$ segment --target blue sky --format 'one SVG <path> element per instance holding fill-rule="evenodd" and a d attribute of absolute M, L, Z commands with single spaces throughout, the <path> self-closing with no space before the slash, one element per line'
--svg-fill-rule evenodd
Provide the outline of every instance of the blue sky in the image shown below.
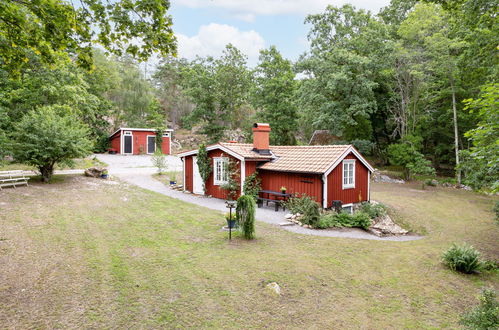
<path fill-rule="evenodd" d="M 339 0 L 194 0 L 172 0 L 170 11 L 173 18 L 174 30 L 178 40 L 178 56 L 192 59 L 197 55 L 204 56 L 209 55 L 218 56 L 226 44 L 230 42 L 243 51 L 248 57 L 248 61 L 251 66 L 257 63 L 259 50 L 275 44 L 284 56 L 295 61 L 307 48 L 306 36 L 310 27 L 303 23 L 307 14 L 322 12 L 328 4 L 340 6 L 346 3 L 350 3 L 357 7 L 377 12 L 380 8 L 389 4 L 389 0 L 372 0 L 368 1 L 356 0 L 343 1 Z"/>

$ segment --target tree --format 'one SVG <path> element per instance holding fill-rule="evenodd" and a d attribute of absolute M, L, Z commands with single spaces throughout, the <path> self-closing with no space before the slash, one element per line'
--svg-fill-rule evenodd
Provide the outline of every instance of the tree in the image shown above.
<path fill-rule="evenodd" d="M 10 73 L 19 74 L 24 66 L 29 65 L 35 55 L 45 64 L 55 64 L 58 56 L 61 52 L 74 55 L 79 66 L 89 69 L 92 67 L 92 48 L 95 43 L 102 45 L 106 51 L 119 56 L 126 53 L 144 61 L 157 51 L 164 55 L 175 53 L 176 41 L 171 27 L 173 22 L 167 12 L 170 5 L 168 0 L 151 1 L 147 0 L 120 0 L 116 1 L 94 0 L 79 0 L 74 2 L 47 0 L 30 1 L 18 0 L 0 0 L 0 62 L 7 67 Z"/>
<path fill-rule="evenodd" d="M 43 182 L 49 182 L 52 176 L 55 164 L 71 162 L 72 158 L 83 157 L 89 154 L 93 147 L 92 143 L 88 138 L 89 129 L 75 115 L 71 113 L 71 109 L 67 106 L 43 106 L 26 114 L 15 126 L 12 135 L 12 148 L 14 159 L 20 162 L 37 167 L 41 174 Z"/>
<path fill-rule="evenodd" d="M 431 166 L 431 162 L 425 159 L 424 157 L 417 149 L 413 144 L 408 141 L 404 141 L 406 142 L 389 145 L 387 150 L 389 158 L 391 164 L 395 165 L 402 166 L 404 170 L 404 176 L 405 180 L 410 180 L 415 174 L 426 175 L 435 175 L 435 170 Z"/>
<path fill-rule="evenodd" d="M 268 50 L 260 50 L 260 62 L 256 69 L 256 85 L 253 99 L 256 108 L 258 108 L 257 117 L 263 122 L 269 123 L 272 128 L 270 135 L 270 143 L 280 145 L 291 145 L 296 143 L 295 135 L 297 128 L 297 109 L 294 99 L 297 85 L 294 79 L 295 75 L 291 62 L 283 58 L 275 46 L 271 46 Z"/>
<path fill-rule="evenodd" d="M 203 181 L 203 190 L 206 195 L 207 190 L 206 189 L 206 183 L 208 180 L 213 170 L 212 167 L 211 162 L 211 158 L 208 157 L 208 154 L 206 149 L 206 145 L 202 144 L 201 144 L 198 150 L 197 159 L 197 163 L 199 171 L 200 174 Z"/>

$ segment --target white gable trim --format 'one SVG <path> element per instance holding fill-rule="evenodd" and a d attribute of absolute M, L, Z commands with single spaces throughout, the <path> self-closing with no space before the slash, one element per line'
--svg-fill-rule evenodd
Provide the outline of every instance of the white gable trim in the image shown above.
<path fill-rule="evenodd" d="M 374 168 L 369 164 L 353 146 L 350 146 L 332 165 L 325 173 L 327 177 L 343 160 L 349 153 L 353 153 L 360 161 L 361 163 L 365 165 L 370 172 L 374 172 Z"/>
<path fill-rule="evenodd" d="M 156 129 L 140 128 L 119 128 L 113 133 L 108 137 L 110 137 L 114 136 L 117 133 L 124 130 L 140 131 L 155 132 L 156 132 Z M 173 129 L 164 129 L 164 132 L 173 132 Z"/>
<path fill-rule="evenodd" d="M 326 209 L 328 204 L 328 182 L 327 175 L 323 174 L 322 178 L 323 184 L 323 208 Z"/>
<path fill-rule="evenodd" d="M 209 146 L 205 149 L 208 151 L 219 149 L 239 160 L 242 162 L 243 160 L 244 162 L 244 157 L 219 144 L 214 144 L 216 145 Z M 198 154 L 199 149 L 195 149 L 197 150 L 188 151 L 183 153 L 178 154 L 178 157 L 184 157 Z"/>

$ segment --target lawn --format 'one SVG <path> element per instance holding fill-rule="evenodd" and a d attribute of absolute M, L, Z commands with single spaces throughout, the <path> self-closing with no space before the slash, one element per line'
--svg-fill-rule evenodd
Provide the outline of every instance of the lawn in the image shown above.
<path fill-rule="evenodd" d="M 456 328 L 460 313 L 476 303 L 481 286 L 499 287 L 499 274 L 461 275 L 445 269 L 439 261 L 441 252 L 453 242 L 469 242 L 481 250 L 488 258 L 499 260 L 499 227 L 494 223 L 491 211 L 493 198 L 459 190 L 436 188 L 421 191 L 417 185 L 373 184 L 372 198 L 387 203 L 395 209 L 395 217 L 414 230 L 426 233 L 425 239 L 408 242 L 389 242 L 319 237 L 294 234 L 277 227 L 257 222 L 257 240 L 248 241 L 238 238 L 228 241 L 226 232 L 220 231 L 223 221 L 220 213 L 124 184 L 76 176 L 51 185 L 35 183 L 26 188 L 10 189 L 0 192 L 0 322 L 4 328 L 267 328 L 362 328 L 366 329 L 437 328 Z M 281 295 L 277 296 L 265 287 L 272 280 L 281 285 Z"/>
<path fill-rule="evenodd" d="M 77 169 L 86 169 L 92 167 L 102 167 L 107 165 L 96 158 L 96 157 L 92 156 L 91 157 L 76 159 L 73 160 L 73 164 L 71 166 L 59 164 L 58 163 L 55 167 L 56 170 Z M 29 165 L 17 163 L 12 161 L 8 162 L 6 161 L 4 162 L 0 162 L 0 171 L 23 170 L 27 171 L 38 170 L 34 167 Z"/>

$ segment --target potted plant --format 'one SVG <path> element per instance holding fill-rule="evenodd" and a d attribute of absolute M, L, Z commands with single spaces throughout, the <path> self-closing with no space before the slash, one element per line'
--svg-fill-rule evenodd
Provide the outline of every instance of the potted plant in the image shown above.
<path fill-rule="evenodd" d="M 283 185 L 280 189 L 281 193 L 285 194 L 287 190 L 288 189 L 284 186 Z"/>
<path fill-rule="evenodd" d="M 232 213 L 226 213 L 225 217 L 226 219 L 228 228 L 232 228 L 231 229 L 235 228 L 236 220 L 236 215 L 235 213 L 231 214 Z"/>
<path fill-rule="evenodd" d="M 107 171 L 106 169 L 102 171 L 101 176 L 102 179 L 107 179 L 109 175 L 108 170 Z"/>

